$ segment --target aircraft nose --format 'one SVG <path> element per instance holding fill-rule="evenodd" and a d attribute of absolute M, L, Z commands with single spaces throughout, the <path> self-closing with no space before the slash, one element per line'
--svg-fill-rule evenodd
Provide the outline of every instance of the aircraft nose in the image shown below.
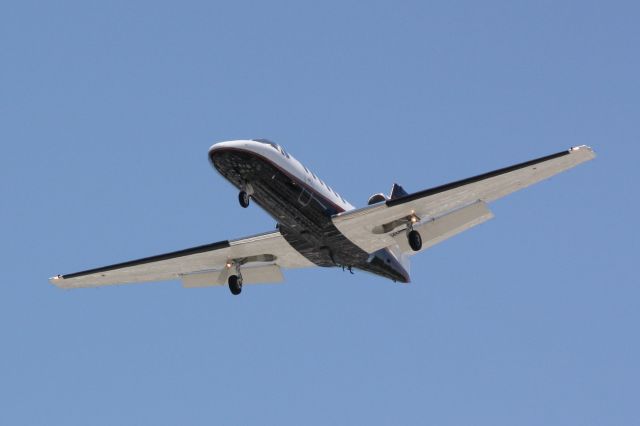
<path fill-rule="evenodd" d="M 224 142 L 220 143 L 217 143 L 213 145 L 209 148 L 208 155 L 210 161 L 213 162 L 214 158 L 215 157 L 221 153 L 221 151 L 223 151 L 225 147 Z"/>
<path fill-rule="evenodd" d="M 234 140 L 230 141 L 225 141 L 216 143 L 209 148 L 209 153 L 210 153 L 224 149 L 233 148 L 241 148 L 247 145 L 248 141 L 242 140 Z"/>
<path fill-rule="evenodd" d="M 215 167 L 215 161 L 224 156 L 228 155 L 230 152 L 243 151 L 248 149 L 247 145 L 248 145 L 250 141 L 242 140 L 234 140 L 232 141 L 226 141 L 217 143 L 211 146 L 208 153 L 209 160 Z"/>
<path fill-rule="evenodd" d="M 209 154 L 210 154 L 223 148 L 226 143 L 227 142 L 220 142 L 213 144 L 209 149 Z"/>

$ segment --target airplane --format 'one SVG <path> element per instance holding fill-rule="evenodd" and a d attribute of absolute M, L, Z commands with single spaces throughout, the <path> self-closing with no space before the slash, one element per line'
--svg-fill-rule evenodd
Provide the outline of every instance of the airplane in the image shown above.
<path fill-rule="evenodd" d="M 488 203 L 594 158 L 594 151 L 585 145 L 440 186 L 409 193 L 395 183 L 389 195 L 377 193 L 369 197 L 367 207 L 356 208 L 277 143 L 264 139 L 223 141 L 210 147 L 208 154 L 211 165 L 239 190 L 238 199 L 241 207 L 248 208 L 252 200 L 277 221 L 276 230 L 239 239 L 227 240 L 116 264 L 53 277 L 50 282 L 65 289 L 141 282 L 179 280 L 188 288 L 227 285 L 234 296 L 240 294 L 244 284 L 279 282 L 283 280 L 282 269 L 321 267 L 340 267 L 351 272 L 355 269 L 375 274 L 400 283 L 410 283 L 409 265 L 411 256 L 453 236 L 493 218 Z"/>

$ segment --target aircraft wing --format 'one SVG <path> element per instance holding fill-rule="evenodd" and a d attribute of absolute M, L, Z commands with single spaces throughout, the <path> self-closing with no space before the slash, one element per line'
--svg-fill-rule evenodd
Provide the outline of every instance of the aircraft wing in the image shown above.
<path fill-rule="evenodd" d="M 361 248 L 369 253 L 385 247 L 399 245 L 401 249 L 409 254 L 413 253 L 408 246 L 404 231 L 412 217 L 418 222 L 413 227 L 422 235 L 423 249 L 494 217 L 485 204 L 557 174 L 595 157 L 593 150 L 586 146 L 580 146 L 554 154 L 458 181 L 406 195 L 367 207 L 342 213 L 333 217 L 333 223 L 344 235 Z"/>
<path fill-rule="evenodd" d="M 226 284 L 228 275 L 235 272 L 235 263 L 240 263 L 244 284 L 282 281 L 281 268 L 300 268 L 316 266 L 293 249 L 278 231 L 251 236 L 236 240 L 218 242 L 173 252 L 112 265 L 64 275 L 59 275 L 50 279 L 51 283 L 62 288 L 96 287 L 105 285 L 172 280 L 182 280 L 184 287 L 200 287 Z"/>

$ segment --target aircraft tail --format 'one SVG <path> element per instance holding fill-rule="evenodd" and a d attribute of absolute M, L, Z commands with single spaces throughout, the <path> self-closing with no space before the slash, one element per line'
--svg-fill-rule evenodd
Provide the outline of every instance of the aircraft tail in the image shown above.
<path fill-rule="evenodd" d="M 394 183 L 391 191 L 389 197 L 389 199 L 395 199 L 404 196 L 409 194 L 404 190 L 404 188 L 403 187 L 396 183 Z"/>

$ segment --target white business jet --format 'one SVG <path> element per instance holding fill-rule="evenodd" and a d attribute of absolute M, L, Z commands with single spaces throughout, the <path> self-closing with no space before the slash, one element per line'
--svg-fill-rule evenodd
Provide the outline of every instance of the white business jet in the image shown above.
<path fill-rule="evenodd" d="M 315 267 L 340 267 L 348 270 L 359 269 L 402 283 L 409 283 L 409 257 L 493 217 L 486 204 L 596 157 L 590 147 L 582 146 L 459 181 L 412 193 L 395 184 L 388 196 L 380 193 L 371 196 L 366 207 L 357 209 L 278 144 L 264 139 L 218 142 L 209 149 L 209 158 L 212 166 L 239 190 L 239 204 L 246 209 L 252 200 L 269 213 L 277 222 L 277 230 L 240 239 L 223 241 L 141 259 L 54 277 L 50 281 L 60 288 L 77 288 L 152 281 L 181 280 L 185 287 L 203 287 L 227 284 L 232 294 L 240 294 L 243 284 L 283 281 L 282 269 Z"/>

